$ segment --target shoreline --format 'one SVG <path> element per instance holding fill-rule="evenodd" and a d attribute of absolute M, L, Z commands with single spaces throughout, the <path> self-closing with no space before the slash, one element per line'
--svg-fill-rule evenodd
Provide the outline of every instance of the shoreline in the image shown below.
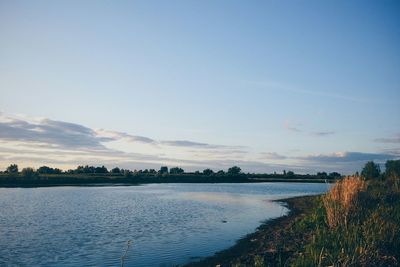
<path fill-rule="evenodd" d="M 224 250 L 218 252 L 211 256 L 203 258 L 198 261 L 188 263 L 182 266 L 189 267 L 211 266 L 214 267 L 218 265 L 222 267 L 238 264 L 243 264 L 246 266 L 254 266 L 255 257 L 260 257 L 270 266 L 281 266 L 297 252 L 308 239 L 307 232 L 300 236 L 293 236 L 289 234 L 290 229 L 293 224 L 305 216 L 315 205 L 315 199 L 321 195 L 314 195 L 312 196 L 303 196 L 277 200 L 273 201 L 281 203 L 289 210 L 288 214 L 277 218 L 264 221 L 254 232 L 247 235 L 236 241 L 234 245 Z M 289 240 L 291 245 L 287 246 Z"/>
<path fill-rule="evenodd" d="M 16 182 L 4 182 L 0 180 L 0 188 L 25 188 L 48 187 L 77 186 L 80 187 L 105 186 L 134 186 L 150 184 L 180 184 L 178 183 L 187 184 L 227 184 L 250 183 L 334 183 L 334 181 L 316 180 L 307 180 L 285 179 L 266 179 L 262 180 L 258 180 L 236 181 L 187 181 L 183 180 L 171 181 L 162 181 L 164 182 L 156 181 L 144 181 L 131 182 L 123 181 L 112 181 L 100 182 L 96 181 L 90 182 L 86 181 L 70 182 L 41 181 L 33 182 L 32 181 Z"/>
<path fill-rule="evenodd" d="M 30 176 L 23 175 L 20 173 L 16 174 L 0 173 L 0 187 L 44 187 L 63 186 L 120 185 L 158 184 L 181 183 L 256 183 L 275 182 L 298 183 L 334 183 L 337 177 L 326 177 L 322 178 L 316 175 L 304 175 L 296 174 L 291 176 L 264 174 L 242 174 L 232 175 L 228 174 L 220 175 L 209 175 L 189 173 L 177 174 L 135 174 L 125 175 L 108 173 L 104 174 L 88 173 L 90 174 L 70 174 L 66 173 L 58 174 L 39 174 L 35 173 Z"/>

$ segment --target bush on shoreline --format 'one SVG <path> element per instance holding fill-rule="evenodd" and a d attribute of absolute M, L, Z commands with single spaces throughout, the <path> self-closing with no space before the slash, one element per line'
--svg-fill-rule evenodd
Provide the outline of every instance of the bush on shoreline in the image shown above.
<path fill-rule="evenodd" d="M 357 214 L 357 209 L 359 198 L 360 192 L 364 191 L 366 186 L 365 181 L 361 177 L 353 176 L 349 176 L 340 181 L 337 182 L 331 189 L 323 198 L 323 203 L 326 211 L 327 223 L 329 227 L 334 228 L 338 227 L 339 225 L 343 223 L 347 225 L 349 221 Z"/>
<path fill-rule="evenodd" d="M 312 233 L 309 243 L 305 246 L 304 251 L 298 252 L 297 257 L 292 262 L 292 266 L 400 266 L 400 191 L 395 181 L 399 180 L 398 174 L 392 174 L 390 178 L 370 180 L 365 181 L 363 177 L 352 176 L 337 182 L 328 193 L 318 199 L 318 207 L 298 223 L 296 231 L 308 231 Z"/>

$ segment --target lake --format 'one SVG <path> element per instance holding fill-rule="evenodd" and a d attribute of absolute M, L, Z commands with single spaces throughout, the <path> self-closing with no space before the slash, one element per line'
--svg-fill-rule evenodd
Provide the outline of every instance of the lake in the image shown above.
<path fill-rule="evenodd" d="M 317 194 L 327 191 L 329 185 L 323 184 L 288 183 L 244 183 L 239 184 L 153 184 L 137 186 L 89 187 L 0 188 L 0 266 L 120 266 L 128 239 L 133 241 L 126 255 L 125 266 L 171 266 L 197 260 L 234 245 L 236 240 L 254 231 L 263 221 L 285 215 L 289 210 L 272 200 L 295 196 Z"/>

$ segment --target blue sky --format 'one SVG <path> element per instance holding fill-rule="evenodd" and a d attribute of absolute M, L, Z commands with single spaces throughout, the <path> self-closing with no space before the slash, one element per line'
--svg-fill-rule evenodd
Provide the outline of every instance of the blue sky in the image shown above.
<path fill-rule="evenodd" d="M 231 165 L 239 165 L 246 171 L 267 172 L 291 169 L 299 172 L 334 171 L 349 173 L 359 170 L 366 160 L 384 161 L 400 156 L 400 7 L 399 1 L 91 1 L 0 1 L 0 168 L 13 162 L 37 167 L 46 164 L 66 169 L 80 164 L 119 165 L 128 168 L 158 167 L 165 164 L 193 170 L 206 168 L 225 169 Z"/>

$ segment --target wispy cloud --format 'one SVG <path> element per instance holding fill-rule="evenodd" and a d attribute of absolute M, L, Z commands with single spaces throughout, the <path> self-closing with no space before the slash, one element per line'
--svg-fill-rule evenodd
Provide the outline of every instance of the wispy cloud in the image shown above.
<path fill-rule="evenodd" d="M 238 146 L 234 146 L 218 145 L 205 143 L 186 140 L 156 140 L 148 137 L 128 134 L 128 133 L 100 129 L 95 131 L 98 136 L 102 136 L 104 138 L 108 138 L 107 142 L 108 141 L 113 141 L 122 140 L 133 143 L 139 143 L 157 145 L 161 145 L 173 147 L 189 148 L 210 149 L 224 148 L 229 149 L 239 148 Z"/>
<path fill-rule="evenodd" d="M 59 147 L 76 148 L 105 149 L 104 143 L 121 140 L 133 143 L 138 143 L 169 146 L 174 147 L 199 148 L 208 149 L 225 148 L 229 149 L 238 148 L 238 146 L 229 146 L 204 143 L 187 140 L 156 140 L 145 136 L 133 135 L 123 132 L 112 131 L 103 129 L 91 129 L 82 125 L 67 122 L 44 119 L 29 121 L 7 116 L 0 114 L 0 139 L 5 140 L 23 141 L 41 143 L 58 146 Z"/>
<path fill-rule="evenodd" d="M 43 162 L 41 163 L 69 164 L 73 162 L 78 165 L 90 162 L 117 164 L 137 166 L 141 163 L 145 166 L 169 164 L 182 166 L 199 164 L 206 159 L 219 161 L 218 160 L 227 158 L 236 159 L 243 158 L 246 153 L 246 148 L 241 146 L 230 146 L 204 143 L 187 140 L 157 140 L 147 137 L 102 129 L 92 129 L 79 124 L 52 120 L 44 118 L 39 119 L 4 115 L 0 113 L 0 156 L 4 164 L 10 164 L 3 161 L 25 161 L 33 163 Z M 114 147 L 120 147 L 111 143 L 116 142 L 132 149 L 122 151 Z M 148 145 L 146 149 L 141 149 L 142 153 L 133 153 L 128 151 L 136 151 L 137 145 Z"/>
<path fill-rule="evenodd" d="M 374 140 L 375 142 L 386 143 L 400 143 L 400 134 L 398 134 L 392 137 L 377 138 Z"/>
<path fill-rule="evenodd" d="M 364 162 L 373 160 L 378 161 L 382 161 L 396 158 L 396 155 L 384 153 L 373 153 L 353 152 L 338 152 L 330 154 L 325 154 L 313 155 L 302 157 L 297 158 L 301 160 L 319 163 L 334 163 L 355 162 Z"/>
<path fill-rule="evenodd" d="M 282 160 L 287 158 L 286 156 L 279 154 L 275 152 L 264 152 L 260 153 L 261 155 L 261 159 L 278 160 Z"/>
<path fill-rule="evenodd" d="M 205 143 L 196 142 L 185 140 L 177 140 L 173 141 L 160 141 L 161 144 L 171 146 L 183 147 L 202 148 L 216 148 L 225 147 L 223 146 L 217 145 L 213 145 Z"/>
<path fill-rule="evenodd" d="M 335 134 L 337 132 L 331 131 L 320 131 L 310 132 L 306 129 L 302 129 L 306 127 L 301 127 L 303 126 L 301 123 L 290 120 L 285 120 L 283 124 L 283 126 L 285 129 L 294 133 L 302 133 L 309 134 L 313 136 L 320 137 L 325 137 L 330 136 Z"/>
<path fill-rule="evenodd" d="M 298 127 L 301 126 L 299 123 L 295 123 L 291 121 L 287 120 L 285 120 L 283 126 L 286 129 L 292 132 L 294 132 L 299 133 L 303 131 Z"/>
<path fill-rule="evenodd" d="M 234 165 L 240 165 L 245 171 L 268 172 L 279 171 L 284 169 L 302 172 L 312 172 L 316 170 L 353 172 L 360 169 L 366 161 L 371 160 L 379 162 L 400 157 L 400 152 L 396 150 L 388 150 L 381 153 L 341 152 L 326 154 L 299 156 L 282 155 L 276 152 L 256 152 L 247 147 L 205 143 L 187 140 L 159 140 L 139 135 L 101 129 L 97 130 L 79 124 L 52 120 L 44 118 L 35 119 L 7 116 L 0 114 L 0 165 L 4 167 L 13 162 L 18 163 L 31 164 L 38 166 L 45 164 L 54 165 L 65 169 L 78 164 L 85 164 L 117 166 L 125 168 L 157 168 L 161 165 L 185 167 L 188 171 L 205 168 L 224 169 Z M 119 145 L 132 147 L 133 148 L 122 152 Z M 320 132 L 321 136 L 329 135 L 331 132 Z M 287 128 L 292 131 L 293 126 L 288 122 Z M 117 146 L 112 146 L 112 142 L 117 142 Z M 136 149 L 145 146 L 142 150 Z"/>
<path fill-rule="evenodd" d="M 133 142 L 149 144 L 153 144 L 157 143 L 157 141 L 151 138 L 142 136 L 127 134 L 129 133 L 113 131 L 102 129 L 97 129 L 99 130 L 95 130 L 95 131 L 98 136 L 102 136 L 106 138 L 110 138 L 110 141 L 114 141 L 123 139 L 124 140 L 129 142 Z"/>
<path fill-rule="evenodd" d="M 0 122 L 0 139 L 5 140 L 11 140 L 46 143 L 50 145 L 54 145 L 59 147 L 78 148 L 105 149 L 102 143 L 103 142 L 111 141 L 112 139 L 105 137 L 98 137 L 95 132 L 91 129 L 78 124 L 58 121 L 54 121 L 46 118 L 36 122 L 31 122 L 9 117 L 3 118 Z"/>
<path fill-rule="evenodd" d="M 399 158 L 400 158 L 400 148 L 398 147 L 399 148 L 395 148 L 383 149 L 382 152 L 384 152 L 384 153 L 393 155 Z"/>
<path fill-rule="evenodd" d="M 311 134 L 315 136 L 322 137 L 334 135 L 336 133 L 333 131 L 322 131 L 318 132 L 312 132 Z"/>

